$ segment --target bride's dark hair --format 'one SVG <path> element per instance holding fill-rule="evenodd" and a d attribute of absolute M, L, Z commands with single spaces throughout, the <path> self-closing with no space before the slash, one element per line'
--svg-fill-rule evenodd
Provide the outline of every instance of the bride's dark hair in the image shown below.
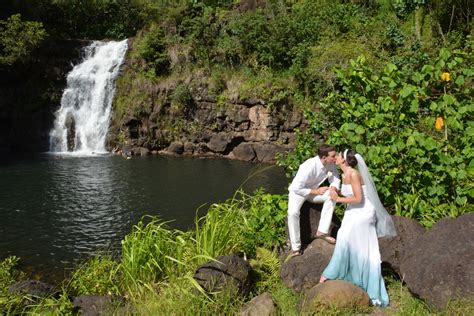
<path fill-rule="evenodd" d="M 355 156 L 356 154 L 352 149 L 348 149 L 346 154 L 345 156 L 347 157 L 343 157 L 349 166 L 354 168 L 355 167 L 357 166 L 357 160 Z M 343 153 L 344 154 L 345 150 Z"/>

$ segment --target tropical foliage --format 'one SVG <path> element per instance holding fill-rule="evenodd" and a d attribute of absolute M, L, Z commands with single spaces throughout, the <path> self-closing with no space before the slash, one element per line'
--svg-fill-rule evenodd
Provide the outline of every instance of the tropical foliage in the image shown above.
<path fill-rule="evenodd" d="M 46 33 L 41 22 L 22 21 L 20 14 L 15 14 L 5 20 L 0 20 L 0 65 L 4 64 L 11 65 L 16 61 L 29 55 L 31 51 L 38 47 L 42 41 L 46 37 Z"/>
<path fill-rule="evenodd" d="M 474 72 L 471 45 L 466 51 L 441 49 L 438 56 L 419 70 L 406 73 L 390 62 L 382 71 L 373 70 L 362 56 L 345 68 L 337 70 L 338 88 L 320 103 L 319 111 L 306 113 L 311 126 L 303 133 L 299 133 L 296 151 L 281 162 L 294 172 L 299 164 L 315 151 L 314 134 L 321 135 L 330 143 L 342 148 L 346 146 L 353 148 L 366 159 L 385 204 L 389 206 L 397 203 L 399 215 L 414 217 L 429 226 L 444 216 L 457 216 L 465 212 L 472 211 L 474 170 L 474 105 L 472 101 L 473 78 Z M 436 209 L 435 215 L 428 210 Z"/>

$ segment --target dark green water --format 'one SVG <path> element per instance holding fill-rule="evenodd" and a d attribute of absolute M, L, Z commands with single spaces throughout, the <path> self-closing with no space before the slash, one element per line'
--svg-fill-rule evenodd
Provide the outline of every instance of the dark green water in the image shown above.
<path fill-rule="evenodd" d="M 238 187 L 253 173 L 269 166 L 224 160 L 164 157 L 133 158 L 129 160 L 115 156 L 81 157 L 62 157 L 46 155 L 31 157 L 1 157 L 0 165 L 0 259 L 13 255 L 20 257 L 22 263 L 20 267 L 33 273 L 40 273 L 43 277 L 63 275 L 65 271 L 92 254 L 105 249 L 118 253 L 121 240 L 144 215 L 156 215 L 166 220 L 172 220 L 170 226 L 184 230 L 192 228 L 197 209 L 203 204 L 217 202 L 230 198 Z M 285 193 L 287 182 L 282 169 L 273 167 L 256 175 L 246 182 L 244 188 L 248 193 L 261 186 L 271 193 Z M 207 208 L 203 206 L 198 213 L 204 215 Z"/>

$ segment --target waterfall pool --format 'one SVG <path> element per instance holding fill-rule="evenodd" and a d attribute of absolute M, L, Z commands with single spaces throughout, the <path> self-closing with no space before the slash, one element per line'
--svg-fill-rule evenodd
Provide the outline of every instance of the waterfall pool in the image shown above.
<path fill-rule="evenodd" d="M 245 182 L 243 189 L 249 193 L 261 186 L 271 193 L 285 193 L 288 182 L 281 167 L 225 160 L 168 157 L 160 156 L 136 157 L 129 159 L 111 155 L 89 156 L 43 154 L 33 157 L 3 156 L 0 160 L 0 260 L 13 255 L 21 258 L 21 269 L 37 274 L 43 279 L 59 279 L 72 267 L 93 254 L 105 250 L 119 253 L 121 240 L 144 215 L 158 216 L 164 220 L 170 221 L 169 226 L 183 230 L 192 229 L 197 210 L 204 216 L 209 204 L 226 200 Z M 248 176 L 256 172 L 254 176 L 247 180 Z"/>

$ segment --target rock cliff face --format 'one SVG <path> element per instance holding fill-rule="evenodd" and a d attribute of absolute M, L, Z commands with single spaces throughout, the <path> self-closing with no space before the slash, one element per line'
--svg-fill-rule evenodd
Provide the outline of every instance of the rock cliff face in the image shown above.
<path fill-rule="evenodd" d="M 186 70 L 168 77 L 151 80 L 145 78 L 136 65 L 140 62 L 129 57 L 117 82 L 117 89 L 108 140 L 108 149 L 124 154 L 143 155 L 151 153 L 167 153 L 177 155 L 220 157 L 247 161 L 274 162 L 276 154 L 294 148 L 296 128 L 305 128 L 305 123 L 302 113 L 291 105 L 290 101 L 285 99 L 275 102 L 256 96 L 242 95 L 239 90 L 241 83 L 228 79 L 221 82 L 222 89 L 216 93 L 212 86 L 212 77 L 217 75 L 201 69 Z M 130 48 L 133 52 L 133 42 Z"/>
<path fill-rule="evenodd" d="M 141 118 L 131 115 L 124 118 L 119 125 L 112 126 L 109 134 L 116 139 L 110 138 L 110 146 L 127 153 L 140 154 L 156 151 L 180 155 L 213 156 L 248 161 L 273 162 L 277 153 L 289 150 L 294 147 L 294 128 L 301 127 L 303 119 L 300 112 L 285 109 L 278 113 L 270 108 L 263 100 L 253 102 L 241 101 L 237 103 L 219 104 L 211 99 L 201 99 L 197 97 L 194 101 L 193 108 L 187 115 L 177 115 L 164 110 L 159 117 L 150 116 Z M 173 122 L 185 126 L 178 135 L 172 135 Z M 122 137 L 123 144 L 117 143 L 117 137 Z"/>
<path fill-rule="evenodd" d="M 88 43 L 81 41 L 47 41 L 26 60 L 13 65 L 0 67 L 0 150 L 15 151 L 48 151 L 48 145 L 49 131 L 54 121 L 54 113 L 59 106 L 63 90 L 66 84 L 67 73 L 72 69 L 72 65 L 79 60 L 81 48 Z"/>

